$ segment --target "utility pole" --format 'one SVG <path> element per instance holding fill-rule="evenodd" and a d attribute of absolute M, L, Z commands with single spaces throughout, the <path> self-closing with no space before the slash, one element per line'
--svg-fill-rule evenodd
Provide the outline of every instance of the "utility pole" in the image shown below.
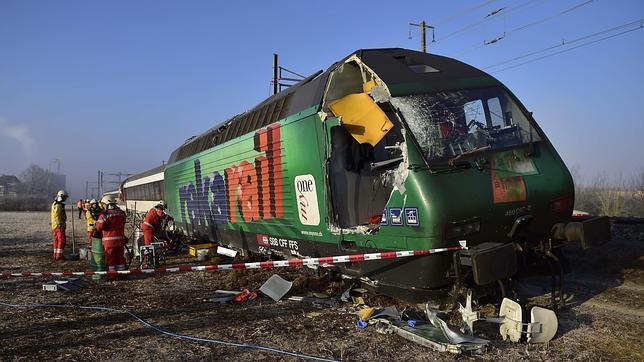
<path fill-rule="evenodd" d="M 273 94 L 277 94 L 278 92 L 279 87 L 278 78 L 278 54 L 274 52 L 273 57 L 273 78 L 272 82 L 273 86 Z"/>
<path fill-rule="evenodd" d="M 95 195 L 98 193 L 98 183 L 94 181 L 86 181 L 86 186 L 85 199 L 99 198 L 101 198 Z"/>
<path fill-rule="evenodd" d="M 421 51 L 426 53 L 427 51 L 426 36 L 426 29 L 431 29 L 432 31 L 432 42 L 435 42 L 435 27 L 427 24 L 424 20 L 419 23 L 420 24 L 412 23 L 410 21 L 409 25 L 419 27 L 421 31 Z M 410 30 L 409 38 L 411 39 L 411 32 Z"/>
<path fill-rule="evenodd" d="M 288 87 L 306 78 L 306 77 L 302 75 L 283 67 L 279 66 L 278 61 L 278 54 L 274 52 L 273 57 L 273 73 L 272 86 L 273 84 L 272 94 L 276 94 L 282 90 L 282 87 Z M 291 77 L 284 77 L 282 74 L 283 71 L 287 73 Z"/>
<path fill-rule="evenodd" d="M 97 179 L 97 194 L 102 195 L 101 193 L 102 185 L 103 174 L 101 170 L 98 170 Z"/>

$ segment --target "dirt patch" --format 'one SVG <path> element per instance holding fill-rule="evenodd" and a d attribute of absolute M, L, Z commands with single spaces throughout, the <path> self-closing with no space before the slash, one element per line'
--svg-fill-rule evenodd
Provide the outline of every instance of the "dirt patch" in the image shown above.
<path fill-rule="evenodd" d="M 191 336 L 272 347 L 292 352 L 344 360 L 399 360 L 472 359 L 472 356 L 455 356 L 437 353 L 393 335 L 379 335 L 373 328 L 361 329 L 355 327 L 355 309 L 349 304 L 328 305 L 286 301 L 276 303 L 267 298 L 236 304 L 203 302 L 218 289 L 237 290 L 245 287 L 255 290 L 274 273 L 294 282 L 292 294 L 339 297 L 348 285 L 344 281 L 318 275 L 306 269 L 273 269 L 132 276 L 122 280 L 91 280 L 88 286 L 73 292 L 42 292 L 43 278 L 0 279 L 0 300 L 18 304 L 42 303 L 103 306 L 128 310 L 168 331 Z M 616 226 L 615 240 L 597 249 L 584 251 L 574 246 L 567 248 L 573 271 L 566 286 L 571 298 L 569 306 L 557 312 L 560 322 L 558 334 L 548 346 L 530 346 L 501 341 L 494 328 L 474 326 L 486 337 L 492 339 L 492 347 L 477 359 L 500 360 L 618 359 L 623 360 L 642 360 L 641 337 L 644 333 L 642 317 L 631 312 L 642 311 L 642 258 L 644 247 L 642 228 L 637 226 Z M 81 360 L 249 360 L 292 360 L 297 358 L 265 351 L 175 339 L 146 327 L 123 314 L 92 310 L 66 309 L 17 309 L 0 306 L 0 360 L 47 360 L 58 359 Z M 51 232 L 48 225 L 48 213 L 4 213 L 0 214 L 0 271 L 17 271 L 87 270 L 87 263 L 66 261 L 58 263 L 51 260 Z M 365 303 L 375 306 L 394 305 L 400 310 L 414 306 L 388 297 L 366 294 Z M 168 259 L 168 265 L 195 263 L 192 258 L 181 256 Z M 484 307 L 484 315 L 496 314 L 495 306 Z M 83 233 L 76 223 L 77 241 L 83 240 Z M 230 261 L 224 257 L 208 261 L 213 264 Z"/>

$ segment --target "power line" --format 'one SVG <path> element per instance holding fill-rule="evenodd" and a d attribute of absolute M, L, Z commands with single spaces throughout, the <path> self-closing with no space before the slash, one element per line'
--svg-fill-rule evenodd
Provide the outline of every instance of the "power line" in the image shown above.
<path fill-rule="evenodd" d="M 459 29 L 452 32 L 447 35 L 436 40 L 436 42 L 448 39 L 456 35 L 461 34 L 467 32 L 476 27 L 481 25 L 486 22 L 493 19 L 497 18 L 499 14 L 508 14 L 519 10 L 538 1 L 543 1 L 541 0 L 529 0 L 525 2 L 517 5 L 516 6 L 504 7 L 499 8 L 489 13 L 481 20 L 475 23 L 471 24 Z"/>
<path fill-rule="evenodd" d="M 595 1 L 596 0 L 587 0 L 572 7 L 558 13 L 541 19 L 524 25 L 511 30 L 507 32 L 508 34 L 516 32 L 527 28 L 532 26 L 537 25 L 568 13 L 576 10 Z"/>
<path fill-rule="evenodd" d="M 571 48 L 566 49 L 556 52 L 539 57 L 517 64 L 491 72 L 492 73 L 496 73 L 511 69 L 527 64 L 550 57 L 570 51 L 578 48 L 593 44 L 598 42 L 612 38 L 644 28 L 644 23 L 641 19 L 639 27 L 627 30 L 614 34 L 591 41 L 581 44 Z M 569 45 L 572 41 L 566 44 L 564 45 Z M 563 44 L 559 46 L 563 46 Z"/>
<path fill-rule="evenodd" d="M 603 34 L 613 32 L 639 23 L 639 27 L 634 30 L 636 30 L 642 27 L 642 19 L 639 20 L 635 21 L 624 24 L 608 29 L 604 30 L 591 34 L 580 37 L 569 41 L 562 40 L 562 42 L 558 44 L 545 48 L 528 53 L 509 59 L 496 63 L 486 66 L 480 69 L 487 69 L 492 68 L 531 56 L 564 46 L 567 46 L 574 43 L 598 36 Z"/>
<path fill-rule="evenodd" d="M 442 25 L 446 23 L 450 22 L 471 12 L 479 9 L 486 5 L 499 0 L 487 0 L 482 3 L 466 9 L 462 11 L 436 22 L 436 25 Z"/>
<path fill-rule="evenodd" d="M 501 35 L 496 38 L 489 40 L 484 40 L 483 42 L 472 47 L 469 47 L 455 53 L 457 55 L 461 55 L 472 51 L 480 48 L 486 45 L 490 45 L 504 39 L 511 34 L 518 32 L 525 29 L 545 22 L 566 14 L 574 11 L 578 9 L 595 1 L 596 0 L 587 0 L 580 3 L 560 12 L 540 19 L 520 26 L 508 31 L 506 31 Z"/>
<path fill-rule="evenodd" d="M 579 45 L 572 48 L 567 49 L 543 56 L 524 62 L 492 72 L 490 73 L 496 73 L 511 69 L 543 59 L 573 50 L 584 46 L 593 44 L 598 42 L 625 34 L 631 32 L 642 29 L 642 27 L 639 27 L 608 36 L 585 43 Z"/>

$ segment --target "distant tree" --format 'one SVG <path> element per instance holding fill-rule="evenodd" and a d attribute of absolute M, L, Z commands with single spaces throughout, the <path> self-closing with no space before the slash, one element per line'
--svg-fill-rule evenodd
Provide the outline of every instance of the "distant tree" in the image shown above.
<path fill-rule="evenodd" d="M 43 196 L 48 197 L 57 191 L 53 189 L 55 187 L 55 174 L 49 171 L 44 169 L 37 165 L 32 164 L 20 174 L 19 178 L 24 185 L 27 193 L 33 196 Z"/>

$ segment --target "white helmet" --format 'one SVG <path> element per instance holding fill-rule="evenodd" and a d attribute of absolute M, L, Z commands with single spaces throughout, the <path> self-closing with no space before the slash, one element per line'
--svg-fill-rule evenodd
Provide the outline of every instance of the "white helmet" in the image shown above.
<path fill-rule="evenodd" d="M 116 204 L 116 201 L 113 196 L 109 195 L 106 195 L 102 197 L 101 202 L 102 203 L 106 205 L 112 204 Z"/>
<path fill-rule="evenodd" d="M 62 197 L 60 198 L 67 197 L 69 196 L 67 192 L 64 190 L 59 190 L 56 195 L 58 197 Z"/>
<path fill-rule="evenodd" d="M 89 201 L 89 204 L 97 204 L 97 200 L 95 199 L 91 199 L 91 201 Z"/>
<path fill-rule="evenodd" d="M 164 200 L 160 200 L 157 204 L 156 206 L 159 207 L 163 208 L 161 209 L 165 209 L 167 208 L 167 204 Z"/>

